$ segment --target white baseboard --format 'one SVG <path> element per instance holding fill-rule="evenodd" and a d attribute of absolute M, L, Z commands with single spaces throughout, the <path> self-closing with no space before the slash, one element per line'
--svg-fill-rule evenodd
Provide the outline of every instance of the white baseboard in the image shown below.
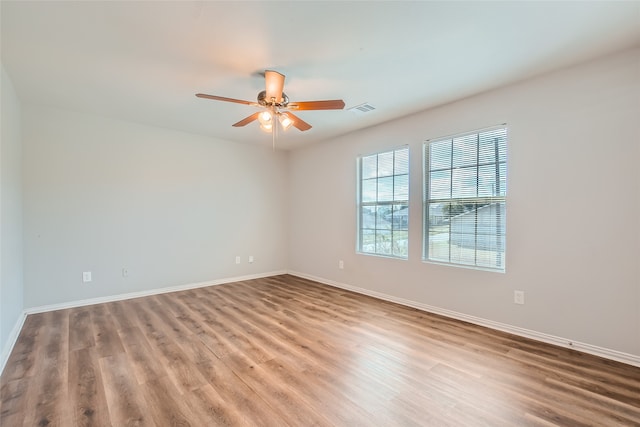
<path fill-rule="evenodd" d="M 97 304 L 124 300 L 154 295 L 199 288 L 255 279 L 274 276 L 288 273 L 285 271 L 274 271 L 265 273 L 227 278 L 175 286 L 154 289 L 143 291 L 94 298 L 49 305 L 34 307 L 25 309 L 25 315 L 51 311 Z"/>
<path fill-rule="evenodd" d="M 441 315 L 451 318 L 509 333 L 519 336 L 579 351 L 612 360 L 635 366 L 640 367 L 640 356 L 622 352 L 547 334 L 478 317 L 465 314 L 409 300 L 404 299 L 358 287 L 353 286 L 315 276 L 294 271 L 288 271 L 289 274 L 331 286 L 347 290 L 418 309 L 423 311 Z"/>
<path fill-rule="evenodd" d="M 26 317 L 26 315 L 23 311 L 19 316 L 12 330 L 11 331 L 7 341 L 2 349 L 2 352 L 0 356 L 0 375 L 1 375 L 12 351 L 16 343 L 21 330 L 24 324 Z"/>

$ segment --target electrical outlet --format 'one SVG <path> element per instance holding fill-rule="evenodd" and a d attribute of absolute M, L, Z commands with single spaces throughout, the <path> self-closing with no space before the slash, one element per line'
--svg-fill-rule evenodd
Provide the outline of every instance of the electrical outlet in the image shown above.
<path fill-rule="evenodd" d="M 122 268 L 122 277 L 127 277 L 129 276 L 129 272 L 127 268 Z"/>
<path fill-rule="evenodd" d="M 251 254 L 248 258 L 248 262 L 251 263 L 255 262 L 254 261 L 254 258 Z"/>
<path fill-rule="evenodd" d="M 338 268 L 340 269 L 344 269 L 344 262 L 343 260 L 339 260 L 338 263 Z"/>
<path fill-rule="evenodd" d="M 235 262 L 236 264 L 240 264 L 241 262 L 241 258 L 240 256 L 236 256 L 235 258 Z"/>
<path fill-rule="evenodd" d="M 525 304 L 525 299 L 524 291 L 520 291 L 516 290 L 514 292 L 514 303 L 522 305 Z"/>
<path fill-rule="evenodd" d="M 92 281 L 92 274 L 89 270 L 89 272 L 83 272 L 82 274 L 82 278 L 83 282 L 87 283 Z"/>

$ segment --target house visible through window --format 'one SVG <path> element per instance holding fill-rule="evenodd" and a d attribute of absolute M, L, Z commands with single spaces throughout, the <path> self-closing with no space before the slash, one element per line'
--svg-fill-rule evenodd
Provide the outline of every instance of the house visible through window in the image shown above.
<path fill-rule="evenodd" d="M 507 142 L 507 128 L 503 126 L 477 132 L 429 141 L 424 146 L 425 163 L 424 252 L 424 260 L 505 271 L 505 265 Z"/>
<path fill-rule="evenodd" d="M 360 157 L 358 171 L 359 175 L 358 214 L 358 252 L 396 257 L 407 258 L 408 252 L 408 210 L 409 150 L 407 146 L 396 150 Z"/>

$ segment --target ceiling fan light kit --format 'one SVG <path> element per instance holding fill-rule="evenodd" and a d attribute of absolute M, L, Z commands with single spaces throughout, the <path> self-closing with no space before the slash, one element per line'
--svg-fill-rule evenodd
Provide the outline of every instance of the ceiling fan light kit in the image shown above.
<path fill-rule="evenodd" d="M 271 125 L 272 123 L 272 116 L 270 112 L 266 110 L 260 113 L 259 114 L 258 118 L 259 122 L 263 125 Z"/>
<path fill-rule="evenodd" d="M 296 102 L 291 102 L 283 91 L 284 87 L 285 75 L 273 70 L 265 70 L 265 90 L 260 92 L 257 97 L 257 102 L 246 101 L 237 99 L 199 93 L 195 96 L 202 98 L 242 104 L 262 108 L 264 109 L 249 116 L 232 125 L 236 127 L 242 127 L 256 120 L 260 122 L 260 128 L 267 132 L 274 132 L 274 122 L 279 122 L 282 129 L 286 130 L 292 126 L 301 131 L 309 130 L 312 126 L 292 113 L 292 111 L 317 110 L 338 110 L 343 109 L 345 104 L 343 100 L 331 100 Z"/>
<path fill-rule="evenodd" d="M 280 123 L 284 130 L 286 130 L 290 128 L 293 124 L 293 120 L 289 117 L 287 113 L 280 113 L 279 115 L 279 119 Z"/>

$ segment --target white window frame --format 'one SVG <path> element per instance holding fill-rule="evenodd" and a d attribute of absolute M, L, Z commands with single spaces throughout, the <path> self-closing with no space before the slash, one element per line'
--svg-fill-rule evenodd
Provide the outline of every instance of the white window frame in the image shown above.
<path fill-rule="evenodd" d="M 504 124 L 498 126 L 427 140 L 423 145 L 423 261 L 433 263 L 500 272 L 506 272 L 506 233 L 507 161 L 508 127 Z M 477 143 L 474 162 L 459 167 L 454 165 L 454 147 L 456 142 L 468 141 L 475 135 Z M 430 150 L 432 144 L 446 144 L 451 143 L 450 163 L 448 167 L 442 167 L 432 170 L 430 163 Z M 480 162 L 480 139 L 482 135 L 503 135 L 504 139 L 499 147 L 496 138 L 495 155 L 492 162 Z M 480 168 L 494 166 L 495 182 L 492 186 L 492 194 L 478 194 L 484 188 L 480 183 Z M 463 178 L 454 178 L 454 171 L 460 176 L 464 175 L 463 169 L 472 171 L 470 176 L 475 176 L 475 195 L 463 194 L 474 186 L 455 187 L 455 183 L 463 182 Z M 439 172 L 445 176 L 449 172 L 450 188 L 448 197 L 441 195 L 447 192 L 436 185 L 431 188 L 430 177 Z M 440 191 L 440 195 L 430 194 L 432 188 L 436 188 L 435 193 Z M 454 206 L 462 210 L 459 214 L 453 212 Z M 441 215 L 435 213 L 442 209 Z"/>
<path fill-rule="evenodd" d="M 362 254 L 403 259 L 408 259 L 409 235 L 408 219 L 409 201 L 409 174 L 410 170 L 409 160 L 410 152 L 408 144 L 391 149 L 365 155 L 359 156 L 357 160 L 357 243 L 356 252 Z M 380 157 L 393 152 L 393 171 L 391 175 L 380 175 L 380 165 L 376 162 L 376 177 L 363 178 L 363 160 L 375 156 L 378 162 Z M 392 178 L 393 197 L 389 199 L 380 200 L 380 180 Z M 364 194 L 363 186 L 366 182 L 375 180 L 376 184 L 376 195 L 375 200 L 363 200 Z M 406 151 L 406 170 L 396 171 L 396 154 L 402 151 Z M 397 191 L 404 181 L 406 181 L 406 191 Z M 387 233 L 391 239 L 387 242 L 381 242 Z M 388 212 L 383 219 L 380 212 L 384 210 Z M 402 242 L 404 236 L 406 243 L 398 245 L 398 242 Z M 379 225 L 383 220 L 385 225 Z M 386 249 L 388 244 L 391 250 Z M 397 179 L 402 179 L 401 183 Z M 372 210 L 374 211 L 372 219 Z M 371 240 L 373 235 L 373 244 Z"/>

